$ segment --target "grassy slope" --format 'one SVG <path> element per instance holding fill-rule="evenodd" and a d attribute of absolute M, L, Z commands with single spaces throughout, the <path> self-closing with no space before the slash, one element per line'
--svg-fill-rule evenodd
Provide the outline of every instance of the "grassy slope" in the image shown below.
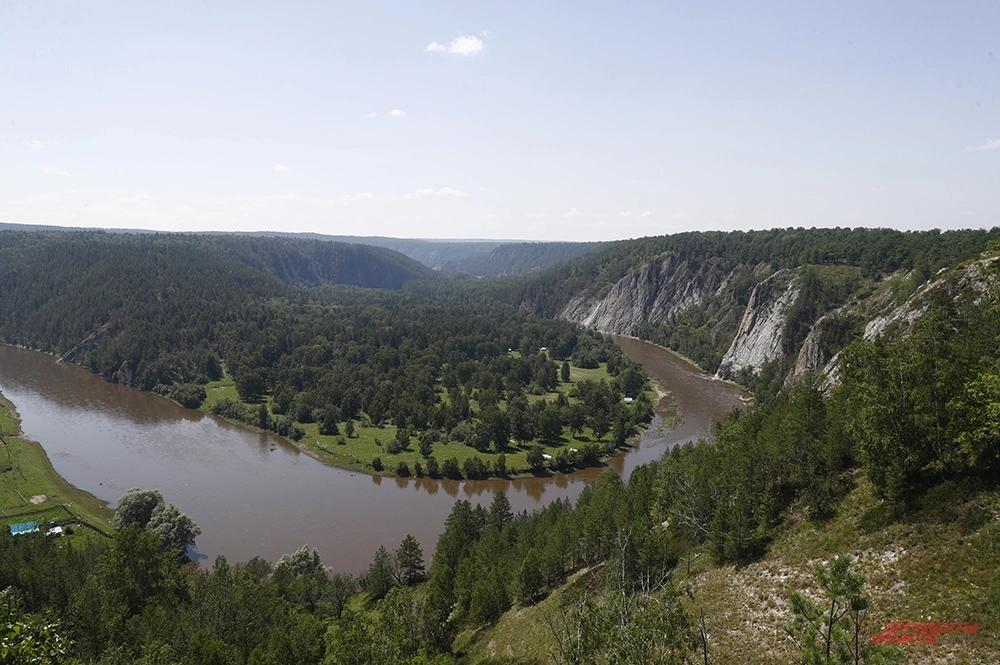
<path fill-rule="evenodd" d="M 20 422 L 13 404 L 0 394 L 0 426 L 9 449 L 0 448 L 0 492 L 0 524 L 6 525 L 28 521 L 54 521 L 60 523 L 75 522 L 74 516 L 110 534 L 112 511 L 99 499 L 72 486 L 55 471 L 40 444 L 15 435 L 20 432 Z M 31 498 L 40 495 L 47 497 L 44 502 L 36 504 L 30 502 Z M 87 529 L 76 529 L 77 533 L 85 536 L 94 533 Z"/>
<path fill-rule="evenodd" d="M 343 444 L 338 443 L 340 435 L 320 435 L 318 423 L 300 424 L 307 434 L 298 444 L 308 453 L 323 462 L 334 466 L 372 473 L 371 461 L 375 456 L 380 457 L 384 466 L 383 475 L 394 475 L 397 464 L 405 461 L 413 475 L 417 461 L 426 470 L 427 462 L 420 454 L 417 439 L 412 438 L 409 448 L 396 455 L 389 454 L 384 445 L 396 436 L 396 427 L 364 426 L 356 421 L 355 435 Z M 481 452 L 463 443 L 434 443 L 432 454 L 440 464 L 454 456 L 461 466 L 468 458 L 479 457 L 490 466 L 499 455 L 494 452 Z M 206 385 L 206 399 L 200 409 L 210 413 L 212 405 L 224 398 L 238 400 L 238 395 L 230 377 Z M 571 368 L 570 383 L 559 383 L 558 392 L 568 393 L 580 380 L 610 381 L 611 377 L 603 363 L 598 369 Z M 521 446 L 511 443 L 505 454 L 509 476 L 528 472 L 527 453 L 533 442 Z M 589 427 L 577 436 L 571 436 L 567 429 L 560 445 L 544 447 L 545 454 L 555 457 L 560 450 L 579 447 L 586 443 L 597 441 Z M 548 393 L 544 395 L 526 395 L 529 403 L 542 399 L 555 400 L 557 393 Z M 608 433 L 601 441 L 606 443 L 613 434 Z M 650 390 L 648 395 L 655 404 L 654 392 Z M 339 423 L 339 429 L 343 434 L 345 423 Z M 474 400 L 471 405 L 478 411 L 478 406 Z M 448 397 L 442 393 L 442 399 L 446 401 Z M 507 402 L 500 402 L 505 408 Z"/>
<path fill-rule="evenodd" d="M 793 589 L 816 594 L 814 567 L 840 553 L 851 554 L 868 577 L 867 591 L 872 599 L 869 636 L 891 621 L 979 622 L 977 635 L 969 641 L 946 637 L 937 645 L 903 647 L 902 663 L 999 663 L 1000 652 L 1000 491 L 965 497 L 952 483 L 941 486 L 922 499 L 924 508 L 899 521 L 889 522 L 865 479 L 860 477 L 855 488 L 843 501 L 835 518 L 814 525 L 793 512 L 763 559 L 744 567 L 713 566 L 706 551 L 696 552 L 689 578 L 683 559 L 675 574 L 676 582 L 690 586 L 692 598 L 686 603 L 693 618 L 705 612 L 712 663 L 739 663 L 743 665 L 785 664 L 795 662 L 794 645 L 784 631 L 792 620 L 787 599 Z M 460 636 L 459 645 L 467 650 L 469 663 L 488 657 L 520 657 L 526 662 L 551 662 L 547 654 L 554 644 L 545 624 L 544 612 L 552 613 L 557 603 L 555 593 L 534 608 L 516 608 L 504 615 L 493 628 Z"/>

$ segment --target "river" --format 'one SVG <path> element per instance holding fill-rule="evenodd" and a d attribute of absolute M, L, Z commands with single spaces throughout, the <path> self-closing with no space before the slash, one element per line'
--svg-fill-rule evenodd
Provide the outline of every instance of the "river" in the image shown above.
<path fill-rule="evenodd" d="M 461 498 L 488 504 L 496 491 L 505 491 L 515 511 L 537 508 L 559 498 L 573 500 L 602 470 L 595 468 L 549 478 L 479 481 L 382 478 L 325 466 L 275 435 L 251 433 L 213 416 L 180 407 L 157 395 L 106 382 L 78 366 L 57 362 L 52 356 L 0 344 L 0 391 L 17 406 L 25 435 L 42 443 L 55 469 L 69 482 L 113 505 L 129 487 L 157 488 L 202 528 L 194 555 L 204 565 L 222 553 L 232 562 L 259 556 L 271 561 L 306 544 L 319 550 L 324 563 L 336 571 L 359 572 L 367 567 L 379 545 L 394 549 L 409 532 L 419 540 L 428 561 L 454 501 Z M 682 426 L 663 433 L 659 414 L 632 450 L 611 460 L 610 465 L 626 477 L 636 466 L 660 457 L 666 448 L 707 433 L 712 421 L 741 403 L 739 388 L 709 377 L 672 354 L 639 340 L 615 337 L 622 350 L 671 391 L 683 420 Z"/>

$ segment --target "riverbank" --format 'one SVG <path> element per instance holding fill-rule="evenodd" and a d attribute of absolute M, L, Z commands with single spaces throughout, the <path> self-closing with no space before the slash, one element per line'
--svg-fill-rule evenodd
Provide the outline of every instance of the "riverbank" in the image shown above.
<path fill-rule="evenodd" d="M 334 433 L 321 433 L 319 423 L 294 423 L 298 436 L 275 432 L 291 445 L 327 465 L 376 476 L 389 477 L 443 478 L 457 480 L 512 479 L 550 476 L 586 468 L 606 466 L 609 461 L 636 445 L 642 432 L 634 432 L 616 445 L 613 424 L 609 421 L 607 430 L 599 437 L 590 425 L 572 429 L 566 426 L 558 443 L 541 444 L 537 441 L 518 442 L 512 438 L 501 453 L 491 444 L 487 449 L 478 449 L 469 442 L 475 434 L 471 426 L 467 426 L 460 437 L 453 432 L 422 432 L 419 438 L 400 431 L 395 425 L 372 424 L 363 413 L 361 420 L 337 422 Z M 257 406 L 240 402 L 231 377 L 205 385 L 206 398 L 199 410 L 217 415 L 236 425 L 258 432 L 275 431 L 275 416 L 266 400 Z M 680 422 L 679 413 L 669 391 L 651 376 L 646 388 L 627 406 L 637 427 L 645 429 L 655 413 L 662 417 L 657 431 L 669 431 Z M 613 380 L 605 365 L 593 369 L 571 368 L 569 381 L 561 382 L 556 391 L 540 395 L 525 395 L 529 404 L 544 400 L 565 400 L 564 404 L 578 403 L 573 391 L 581 382 L 588 381 L 598 384 Z M 273 426 L 266 429 L 256 423 L 266 421 Z M 448 394 L 442 391 L 441 401 L 447 404 Z M 472 399 L 471 406 L 478 410 L 478 404 Z"/>
<path fill-rule="evenodd" d="M 21 423 L 15 405 L 0 393 L 0 436 L 4 440 L 0 447 L 0 497 L 0 519 L 5 526 L 21 522 L 34 521 L 44 524 L 51 522 L 68 525 L 85 524 L 102 533 L 110 534 L 113 512 L 106 503 L 92 495 L 73 486 L 56 472 L 41 444 L 25 437 L 21 431 Z M 85 528 L 79 531 L 85 533 L 93 531 Z"/>

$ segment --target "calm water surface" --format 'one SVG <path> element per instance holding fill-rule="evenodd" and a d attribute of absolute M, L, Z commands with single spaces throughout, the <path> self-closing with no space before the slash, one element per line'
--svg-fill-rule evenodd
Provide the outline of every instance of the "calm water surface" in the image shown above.
<path fill-rule="evenodd" d="M 422 543 L 427 561 L 456 498 L 488 504 L 496 491 L 505 490 L 515 510 L 536 508 L 559 498 L 575 499 L 585 485 L 601 472 L 596 468 L 565 475 L 507 481 L 462 481 L 380 478 L 325 466 L 274 435 L 250 433 L 213 416 L 180 407 L 159 396 L 106 382 L 76 365 L 58 363 L 49 355 L 0 345 L 0 391 L 17 406 L 26 435 L 42 443 L 56 470 L 74 485 L 113 505 L 130 487 L 157 488 L 202 528 L 196 555 L 209 564 L 219 553 L 236 562 L 259 556 L 271 561 L 306 544 L 318 549 L 325 564 L 338 571 L 357 572 L 366 568 L 381 543 L 393 549 L 410 532 Z M 627 476 L 635 466 L 658 458 L 667 447 L 705 434 L 713 420 L 740 403 L 741 390 L 707 376 L 671 354 L 636 339 L 614 338 L 621 348 L 671 391 L 685 422 L 667 434 L 658 431 L 658 415 L 635 449 L 610 461 L 615 469 Z"/>

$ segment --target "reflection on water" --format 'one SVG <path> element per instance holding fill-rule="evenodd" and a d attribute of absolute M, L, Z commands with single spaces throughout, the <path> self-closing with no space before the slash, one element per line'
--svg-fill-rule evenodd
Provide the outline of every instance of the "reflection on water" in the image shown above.
<path fill-rule="evenodd" d="M 379 545 L 394 547 L 409 533 L 416 536 L 428 557 L 456 498 L 488 504 L 495 492 L 505 490 L 515 511 L 529 510 L 559 498 L 575 500 L 582 488 L 602 471 L 596 468 L 551 477 L 477 481 L 432 480 L 425 478 L 382 478 L 324 466 L 275 435 L 252 433 L 200 412 L 184 409 L 156 395 L 109 383 L 77 366 L 57 363 L 52 356 L 0 345 L 0 391 L 17 406 L 25 433 L 43 444 L 56 470 L 73 484 L 112 504 L 130 487 L 157 488 L 202 527 L 197 553 L 206 563 L 223 553 L 233 562 L 259 555 L 271 561 L 306 544 L 318 548 L 325 563 L 336 570 L 356 572 L 366 567 Z M 656 434 L 659 416 L 634 449 L 610 462 L 613 468 L 626 475 L 636 466 L 659 457 L 668 446 L 706 433 L 712 420 L 740 403 L 738 388 L 710 379 L 662 349 L 628 338 L 615 338 L 619 346 L 671 390 L 685 421 L 676 431 Z"/>

